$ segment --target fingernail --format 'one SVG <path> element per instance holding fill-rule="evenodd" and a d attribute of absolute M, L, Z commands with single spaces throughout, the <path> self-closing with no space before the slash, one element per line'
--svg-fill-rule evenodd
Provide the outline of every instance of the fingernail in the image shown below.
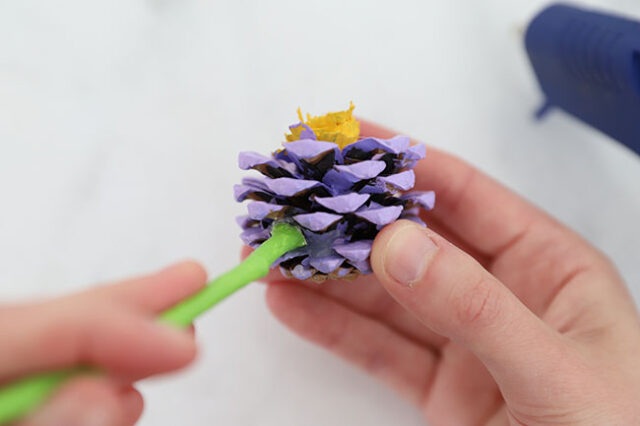
<path fill-rule="evenodd" d="M 407 224 L 399 229 L 391 238 L 385 250 L 384 265 L 386 272 L 397 281 L 408 286 L 413 286 L 415 282 L 422 278 L 426 270 L 428 265 L 438 248 L 424 230 L 417 225 L 411 224 Z"/>

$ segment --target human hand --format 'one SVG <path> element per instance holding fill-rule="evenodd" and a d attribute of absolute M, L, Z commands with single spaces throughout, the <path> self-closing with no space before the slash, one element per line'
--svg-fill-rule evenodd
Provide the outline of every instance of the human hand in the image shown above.
<path fill-rule="evenodd" d="M 179 369 L 192 361 L 197 353 L 192 330 L 184 331 L 161 325 L 154 316 L 205 286 L 206 274 L 200 265 L 190 262 L 184 262 L 147 276 L 93 289 L 82 293 L 46 302 L 16 306 L 0 306 L 0 385 L 30 373 L 53 370 L 78 365 L 97 367 L 107 374 L 84 376 L 71 380 L 39 410 L 21 422 L 20 426 L 121 426 L 134 424 L 142 413 L 143 401 L 139 392 L 132 387 L 132 383 L 146 377 Z"/>
<path fill-rule="evenodd" d="M 576 234 L 490 178 L 448 154 L 430 148 L 425 159 L 416 167 L 416 190 L 436 190 L 436 208 L 423 216 L 431 229 L 425 229 L 412 222 L 400 221 L 385 228 L 375 240 L 371 257 L 374 275 L 362 276 L 352 283 L 328 281 L 321 284 L 287 280 L 274 271 L 268 278 L 267 303 L 276 317 L 298 334 L 326 348 L 389 384 L 416 405 L 432 425 L 640 425 L 640 321 L 632 300 L 616 270 L 606 258 Z M 363 121 L 362 134 L 387 138 L 393 133 Z"/>

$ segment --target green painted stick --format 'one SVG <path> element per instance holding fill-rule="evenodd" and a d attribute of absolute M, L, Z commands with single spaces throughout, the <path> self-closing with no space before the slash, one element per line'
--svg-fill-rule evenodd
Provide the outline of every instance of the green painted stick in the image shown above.
<path fill-rule="evenodd" d="M 306 244 L 301 232 L 295 227 L 285 224 L 278 224 L 273 227 L 272 236 L 259 247 L 238 266 L 214 280 L 199 292 L 164 312 L 159 317 L 161 321 L 183 328 L 188 326 L 200 315 L 234 292 L 251 282 L 267 275 L 272 264 L 283 254 Z M 42 403 L 68 379 L 77 375 L 87 373 L 87 368 L 79 367 L 34 375 L 0 388 L 0 425 L 17 420 L 28 414 Z"/>

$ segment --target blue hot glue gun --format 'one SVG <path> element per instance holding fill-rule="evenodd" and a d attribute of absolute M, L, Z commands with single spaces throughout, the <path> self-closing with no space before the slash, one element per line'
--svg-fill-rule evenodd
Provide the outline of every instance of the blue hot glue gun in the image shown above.
<path fill-rule="evenodd" d="M 537 115 L 541 118 L 551 107 L 558 107 L 622 143 L 640 155 L 640 22 L 625 18 L 558 4 L 546 8 L 533 19 L 526 32 L 525 45 L 530 61 L 546 99 L 545 104 Z"/>

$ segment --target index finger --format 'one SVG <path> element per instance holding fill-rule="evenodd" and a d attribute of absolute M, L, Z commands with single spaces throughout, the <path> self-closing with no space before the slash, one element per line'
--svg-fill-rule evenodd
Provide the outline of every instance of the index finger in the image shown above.
<path fill-rule="evenodd" d="M 437 198 L 436 208 L 429 212 L 428 216 L 434 218 L 466 243 L 488 257 L 495 258 L 504 252 L 524 235 L 532 225 L 557 228 L 563 226 L 548 215 L 498 182 L 457 157 L 434 148 L 428 148 L 427 157 L 415 166 L 416 176 L 415 190 L 434 190 Z M 361 121 L 361 134 L 368 136 L 390 138 L 397 133 L 366 121 Z M 572 232 L 565 228 L 567 236 L 575 237 Z"/>
<path fill-rule="evenodd" d="M 193 339 L 182 331 L 160 324 L 144 315 L 126 310 L 109 303 L 95 302 L 80 304 L 72 299 L 62 299 L 41 304 L 10 307 L 0 310 L 0 339 L 8 350 L 0 351 L 0 381 L 16 378 L 28 373 L 79 365 L 100 367 L 111 373 L 127 378 L 136 379 L 182 367 L 193 360 L 196 349 Z"/>

